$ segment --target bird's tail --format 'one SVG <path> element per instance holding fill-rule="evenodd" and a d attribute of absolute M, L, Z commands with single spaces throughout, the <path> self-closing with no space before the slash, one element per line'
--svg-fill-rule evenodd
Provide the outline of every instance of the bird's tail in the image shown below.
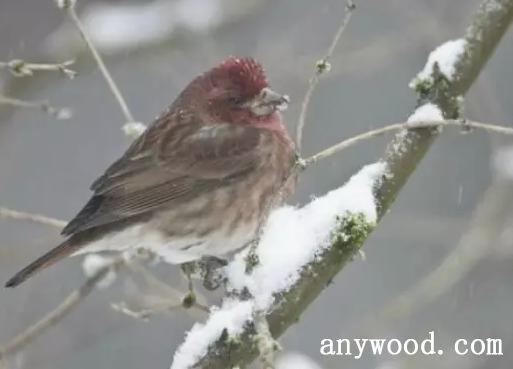
<path fill-rule="evenodd" d="M 83 245 L 82 243 L 72 237 L 60 244 L 39 258 L 17 273 L 10 279 L 6 282 L 5 287 L 15 287 L 31 277 L 40 271 L 50 266 L 73 253 L 74 252 Z"/>

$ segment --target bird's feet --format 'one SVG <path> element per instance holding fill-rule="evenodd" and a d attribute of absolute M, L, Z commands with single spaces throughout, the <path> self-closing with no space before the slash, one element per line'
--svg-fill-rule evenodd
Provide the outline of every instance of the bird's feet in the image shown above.
<path fill-rule="evenodd" d="M 187 280 L 188 284 L 188 291 L 182 300 L 182 306 L 185 308 L 189 308 L 193 306 L 196 302 L 196 297 L 193 280 L 193 276 L 197 274 L 198 267 L 196 262 L 189 262 L 181 264 L 181 268 Z"/>
<path fill-rule="evenodd" d="M 228 264 L 227 260 L 220 258 L 212 256 L 208 256 L 203 258 L 199 261 L 202 274 L 201 273 L 204 288 L 210 291 L 218 289 L 226 280 L 226 276 L 223 268 Z"/>
<path fill-rule="evenodd" d="M 181 264 L 181 268 L 188 282 L 188 292 L 181 301 L 184 308 L 188 308 L 196 304 L 196 295 L 193 281 L 193 277 L 201 279 L 203 282 L 203 287 L 210 291 L 216 290 L 226 281 L 226 277 L 223 268 L 229 263 L 224 259 L 212 256 L 207 256 L 198 261 Z"/>

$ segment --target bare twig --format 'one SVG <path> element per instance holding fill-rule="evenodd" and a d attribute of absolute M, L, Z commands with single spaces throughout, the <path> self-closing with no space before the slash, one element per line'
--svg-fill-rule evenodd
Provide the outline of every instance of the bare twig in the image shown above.
<path fill-rule="evenodd" d="M 330 70 L 330 60 L 341 37 L 350 21 L 352 14 L 356 7 L 352 0 L 348 0 L 346 4 L 344 16 L 340 25 L 332 40 L 332 41 L 324 57 L 316 62 L 314 74 L 310 78 L 308 85 L 301 107 L 300 115 L 298 121 L 296 136 L 296 140 L 297 150 L 300 151 L 301 149 L 303 132 L 306 120 L 307 111 L 314 91 L 322 75 Z"/>
<path fill-rule="evenodd" d="M 183 297 L 185 293 L 171 286 L 157 278 L 155 275 L 135 260 L 130 260 L 130 262 L 126 264 L 127 268 L 137 273 L 142 276 L 150 288 L 157 290 L 165 299 L 144 309 L 146 316 L 152 315 L 159 312 L 176 308 L 183 308 Z M 209 312 L 209 308 L 201 304 L 196 301 L 190 306 L 202 312 Z"/>
<path fill-rule="evenodd" d="M 168 304 L 170 306 L 169 302 L 173 297 L 176 303 L 180 304 L 180 296 L 184 296 L 182 292 L 163 282 L 156 277 L 133 258 L 126 265 L 127 268 L 141 275 L 144 279 L 152 288 L 156 289 L 168 298 Z M 4 207 L 0 207 L 0 219 L 8 219 L 24 221 L 28 221 L 60 229 L 68 223 L 65 221 L 39 214 L 23 212 Z M 208 311 L 208 309 L 199 303 L 192 305 L 202 311 Z"/>
<path fill-rule="evenodd" d="M 40 335 L 45 331 L 59 322 L 75 308 L 90 294 L 109 272 L 120 267 L 126 261 L 121 257 L 112 260 L 112 263 L 98 269 L 95 274 L 88 278 L 84 284 L 65 298 L 62 303 L 40 320 L 18 335 L 6 344 L 0 347 L 0 360 L 19 351 L 29 343 Z"/>
<path fill-rule="evenodd" d="M 112 309 L 135 319 L 147 320 L 154 315 L 159 313 L 184 310 L 183 303 L 173 298 L 166 298 L 139 308 L 132 307 L 125 301 L 110 304 Z M 208 314 L 211 310 L 206 306 L 195 302 L 189 307 L 204 314 Z"/>
<path fill-rule="evenodd" d="M 396 123 L 355 136 L 329 148 L 305 160 L 306 165 L 314 163 L 364 140 L 392 131 L 409 128 L 435 127 L 444 126 L 454 126 L 462 128 L 473 128 L 482 129 L 490 132 L 513 135 L 513 128 L 478 122 L 458 120 L 448 120 L 444 121 L 414 122 Z M 45 329 L 56 323 L 90 293 L 92 289 L 113 266 L 110 266 L 101 270 L 100 276 L 95 275 L 88 280 L 86 284 L 72 294 L 55 310 L 25 332 L 18 336 L 0 352 L 4 356 L 17 350 Z M 114 304 L 113 308 L 132 317 L 144 319 L 155 313 L 183 306 L 177 303 L 177 299 L 171 297 L 167 299 L 142 310 L 136 311 L 125 304 Z M 54 227 L 62 228 L 66 222 L 37 214 L 27 213 L 5 208 L 0 208 L 0 217 L 19 220 L 26 220 Z M 132 269 L 142 274 L 147 281 L 158 288 L 166 291 L 171 296 L 176 295 L 176 290 L 162 282 L 136 263 L 132 262 L 127 264 Z M 208 308 L 196 302 L 193 306 L 201 311 L 208 312 Z M 122 263 L 116 260 L 116 268 Z M 396 310 L 396 307 L 385 310 L 389 311 Z M 271 365 L 266 358 L 266 364 Z"/>
<path fill-rule="evenodd" d="M 39 214 L 23 212 L 3 207 L 0 207 L 0 219 L 5 218 L 3 219 L 23 220 L 45 225 L 61 229 L 65 226 L 67 222 L 54 218 Z"/>
<path fill-rule="evenodd" d="M 136 318 L 147 318 L 153 314 L 173 309 L 174 307 L 183 308 L 182 301 L 184 293 L 161 281 L 145 268 L 133 258 L 124 265 L 129 269 L 141 275 L 149 285 L 160 292 L 166 299 L 147 307 L 140 311 L 136 311 L 125 304 L 113 304 L 112 307 L 116 310 Z M 43 215 L 19 211 L 3 207 L 0 207 L 0 219 L 10 219 L 15 220 L 28 221 L 44 225 L 61 229 L 68 223 L 65 221 Z M 199 311 L 209 313 L 209 308 L 197 302 L 195 302 L 191 307 Z"/>
<path fill-rule="evenodd" d="M 139 308 L 132 307 L 128 303 L 124 301 L 113 303 L 111 303 L 111 308 L 115 311 L 135 319 L 147 321 L 155 314 L 167 311 L 179 310 L 183 309 L 183 305 L 179 302 L 176 302 L 173 298 L 168 300 L 163 300 L 153 304 Z"/>
<path fill-rule="evenodd" d="M 74 4 L 67 2 L 66 4 L 60 5 L 69 16 L 78 30 L 88 49 L 92 55 L 100 70 L 112 93 L 116 99 L 120 107 L 125 118 L 126 122 L 133 122 L 134 119 L 125 100 L 105 64 L 99 52 L 94 45 L 91 39 L 87 33 L 75 10 Z"/>
<path fill-rule="evenodd" d="M 513 135 L 513 128 L 501 125 L 497 125 L 472 121 L 462 120 L 439 120 L 435 121 L 411 122 L 394 123 L 381 128 L 380 128 L 363 133 L 342 141 L 304 160 L 304 164 L 307 166 L 321 160 L 331 156 L 356 144 L 361 142 L 389 132 L 414 128 L 441 127 L 450 126 L 465 129 L 473 128 L 506 135 Z"/>
<path fill-rule="evenodd" d="M 73 70 L 68 67 L 74 64 L 74 60 L 71 60 L 60 63 L 32 63 L 19 59 L 14 59 L 7 62 L 0 62 L 0 68 L 8 69 L 13 76 L 18 77 L 33 76 L 34 72 L 43 71 L 56 71 L 60 72 L 67 77 L 71 79 L 75 77 L 77 73 Z"/>
<path fill-rule="evenodd" d="M 154 289 L 165 295 L 175 297 L 178 302 L 182 292 L 169 285 L 163 282 L 145 268 L 140 264 L 134 260 L 131 260 L 127 265 L 128 269 L 141 275 L 150 288 Z"/>
<path fill-rule="evenodd" d="M 46 102 L 37 102 L 21 100 L 16 98 L 8 97 L 0 94 L 0 105 L 8 105 L 16 107 L 40 110 L 57 118 L 62 120 L 70 118 L 72 113 L 69 108 L 62 108 L 54 107 L 50 105 Z"/>

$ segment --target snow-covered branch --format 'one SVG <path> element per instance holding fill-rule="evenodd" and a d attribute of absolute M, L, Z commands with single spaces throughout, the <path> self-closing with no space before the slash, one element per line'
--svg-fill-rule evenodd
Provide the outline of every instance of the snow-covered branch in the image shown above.
<path fill-rule="evenodd" d="M 428 103 L 436 106 L 442 114 L 442 119 L 459 119 L 462 98 L 476 79 L 510 25 L 513 18 L 513 0 L 486 0 L 482 2 L 464 36 L 461 42 L 450 42 L 449 46 L 435 49 L 440 51 L 431 53 L 429 59 L 420 75 L 425 77 L 427 68 L 431 68 L 431 75 L 426 79 L 422 80 L 417 77 L 410 86 L 414 88 L 418 95 L 418 109 Z M 380 205 L 379 217 L 383 216 L 401 189 L 431 146 L 439 133 L 438 128 L 416 128 L 401 132 L 390 142 L 383 158 L 389 165 L 393 177 L 387 179 L 379 189 L 377 194 Z M 452 60 L 453 68 L 448 65 L 448 60 Z M 462 43 L 465 47 L 462 51 L 461 47 Z"/>
<path fill-rule="evenodd" d="M 176 352 L 172 368 L 179 369 L 194 367 L 195 363 L 209 353 L 227 350 L 231 351 L 237 344 L 237 335 L 244 333 L 249 337 L 256 335 L 253 317 L 259 313 L 272 314 L 288 312 L 287 306 L 305 298 L 310 292 L 300 287 L 304 281 L 314 277 L 310 274 L 329 259 L 335 257 L 343 264 L 352 257 L 375 224 L 377 213 L 373 190 L 385 173 L 385 163 L 377 163 L 365 167 L 349 180 L 347 184 L 313 201 L 302 208 L 284 207 L 273 212 L 264 230 L 259 244 L 251 258 L 252 267 L 251 272 L 247 272 L 248 257 L 254 252 L 250 249 L 243 250 L 226 268 L 229 290 L 233 296 L 226 298 L 221 307 L 213 310 L 205 324 L 197 323 L 189 333 L 185 342 Z M 280 324 L 270 324 L 271 334 L 276 335 Z M 256 351 L 256 343 L 253 339 L 246 348 L 251 347 Z"/>
<path fill-rule="evenodd" d="M 374 227 L 374 222 L 379 222 L 438 135 L 438 129 L 431 127 L 415 127 L 401 132 L 391 141 L 379 163 L 364 168 L 342 187 L 300 209 L 282 208 L 273 213 L 259 244 L 249 259 L 247 250 L 241 254 L 227 267 L 229 284 L 235 293 L 224 301 L 220 308 L 214 308 L 205 323 L 195 325 L 175 354 L 171 369 L 198 368 L 223 368 L 246 365 L 259 354 L 255 340 L 254 315 L 265 311 L 272 336 L 278 337 L 299 318 L 302 313 L 361 246 Z M 413 85 L 419 97 L 418 107 L 411 120 L 459 119 L 461 99 L 477 77 L 513 19 L 513 0 L 486 0 L 481 5 L 463 39 L 445 46 L 432 53 L 422 73 L 418 75 Z M 432 104 L 440 114 L 435 119 L 432 111 L 419 111 L 428 103 Z M 248 274 L 246 268 L 248 259 L 256 263 Z"/>

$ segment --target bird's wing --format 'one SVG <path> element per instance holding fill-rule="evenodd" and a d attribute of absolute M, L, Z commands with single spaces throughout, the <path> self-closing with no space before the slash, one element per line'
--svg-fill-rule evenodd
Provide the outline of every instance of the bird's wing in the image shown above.
<path fill-rule="evenodd" d="M 263 131 L 249 126 L 238 126 L 224 123 L 204 125 L 192 122 L 186 124 L 164 125 L 155 124 L 134 142 L 123 156 L 108 168 L 106 172 L 92 184 L 93 196 L 83 209 L 61 232 L 67 236 L 95 227 L 129 219 L 166 207 L 172 207 L 246 175 L 259 165 L 260 159 L 259 151 L 263 143 Z"/>

